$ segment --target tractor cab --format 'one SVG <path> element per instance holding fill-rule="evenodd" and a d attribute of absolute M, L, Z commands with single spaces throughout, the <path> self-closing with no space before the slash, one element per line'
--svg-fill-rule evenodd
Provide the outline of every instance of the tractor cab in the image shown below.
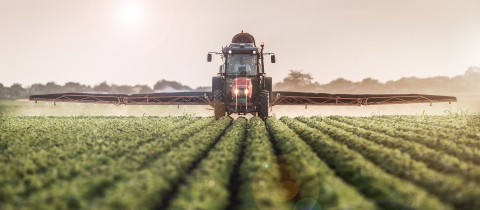
<path fill-rule="evenodd" d="M 228 55 L 227 60 L 227 73 L 233 76 L 233 75 L 238 76 L 256 76 L 258 73 L 258 65 L 257 56 L 253 55 L 247 55 L 237 54 L 235 55 Z"/>

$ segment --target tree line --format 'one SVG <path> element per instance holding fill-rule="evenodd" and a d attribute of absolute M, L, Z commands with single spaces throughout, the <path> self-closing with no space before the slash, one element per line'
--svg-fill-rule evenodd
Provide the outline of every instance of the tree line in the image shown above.
<path fill-rule="evenodd" d="M 92 86 L 82 84 L 74 82 L 68 82 L 63 85 L 56 84 L 55 82 L 49 82 L 45 84 L 34 84 L 28 87 L 24 87 L 20 84 L 16 83 L 8 87 L 7 87 L 0 83 L 0 99 L 22 99 L 27 98 L 31 95 L 41 94 L 74 92 L 81 93 L 103 93 L 126 94 L 132 94 L 160 92 L 189 91 L 209 91 L 211 87 L 199 87 L 195 89 L 175 81 L 161 80 L 156 83 L 153 88 L 147 85 L 124 85 L 108 84 L 105 82 Z"/>
<path fill-rule="evenodd" d="M 402 93 L 441 94 L 452 94 L 467 93 L 480 94 L 480 67 L 471 67 L 462 75 L 451 77 L 441 76 L 426 78 L 407 77 L 396 80 L 392 80 L 384 83 L 372 78 L 366 78 L 359 82 L 354 82 L 343 78 L 339 78 L 326 84 L 320 84 L 314 80 L 311 74 L 298 70 L 290 70 L 289 74 L 280 82 L 275 84 L 273 89 L 279 91 L 300 91 L 315 92 L 338 93 L 370 93 L 375 94 Z M 122 85 L 108 84 L 105 82 L 92 86 L 82 84 L 74 82 L 68 82 L 62 85 L 51 82 L 44 84 L 35 84 L 25 87 L 17 83 L 7 87 L 0 83 L 0 99 L 23 99 L 36 94 L 61 93 L 73 92 L 90 93 L 105 93 L 130 94 L 160 92 L 191 91 L 210 91 L 212 87 L 204 87 L 192 88 L 175 81 L 160 80 L 152 87 L 145 85 Z"/>
<path fill-rule="evenodd" d="M 339 78 L 326 84 L 320 84 L 314 80 L 311 74 L 298 70 L 291 70 L 286 78 L 281 82 L 275 84 L 273 89 L 280 91 L 303 91 L 314 92 L 337 93 L 351 93 L 378 94 L 401 93 L 437 94 L 439 95 L 446 94 L 480 94 L 480 67 L 471 67 L 462 75 L 451 77 L 441 76 L 425 78 L 409 77 L 405 77 L 398 80 L 393 80 L 383 83 L 378 80 L 371 78 L 366 78 L 359 82 L 354 82 L 343 78 Z"/>

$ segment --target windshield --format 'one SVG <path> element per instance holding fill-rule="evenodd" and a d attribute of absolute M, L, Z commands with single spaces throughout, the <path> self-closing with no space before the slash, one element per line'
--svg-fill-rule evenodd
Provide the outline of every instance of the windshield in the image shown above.
<path fill-rule="evenodd" d="M 229 55 L 227 61 L 228 65 L 227 69 L 227 73 L 233 75 L 244 75 L 242 74 L 251 75 L 257 75 L 258 73 L 257 66 L 256 64 L 257 56 L 255 55 L 236 54 L 238 55 Z"/>

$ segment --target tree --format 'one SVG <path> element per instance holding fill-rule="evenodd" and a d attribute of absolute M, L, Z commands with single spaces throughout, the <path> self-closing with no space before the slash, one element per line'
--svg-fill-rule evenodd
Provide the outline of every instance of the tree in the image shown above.
<path fill-rule="evenodd" d="M 280 90 L 301 90 L 303 91 L 308 90 L 312 91 L 316 89 L 318 89 L 318 84 L 313 81 L 313 78 L 311 74 L 307 73 L 305 73 L 301 70 L 290 70 L 289 73 L 286 78 L 284 78 L 282 82 L 275 84 L 275 89 Z"/>
<path fill-rule="evenodd" d="M 157 82 L 154 86 L 154 90 L 163 90 L 171 88 L 175 90 L 193 90 L 189 86 L 183 85 L 181 83 L 174 81 L 168 81 L 163 79 L 163 80 Z"/>
<path fill-rule="evenodd" d="M 89 86 L 83 85 L 79 83 L 72 82 L 68 82 L 63 86 L 62 91 L 63 92 L 81 92 L 79 93 L 86 92 L 91 92 L 94 90 Z"/>
<path fill-rule="evenodd" d="M 46 91 L 50 93 L 58 93 L 62 92 L 62 86 L 58 85 L 54 82 L 49 82 L 44 86 L 46 87 Z"/>
<path fill-rule="evenodd" d="M 124 85 L 112 85 L 111 88 L 111 93 L 124 94 L 129 94 L 136 93 L 136 92 L 132 86 Z"/>
<path fill-rule="evenodd" d="M 372 78 L 364 78 L 358 85 L 358 90 L 359 92 L 370 93 L 378 93 L 382 91 L 382 86 L 384 85 L 377 80 Z"/>
<path fill-rule="evenodd" d="M 138 93 L 144 94 L 147 93 L 151 93 L 153 92 L 152 88 L 148 87 L 150 86 L 144 85 L 136 85 L 134 88 L 135 92 Z"/>
<path fill-rule="evenodd" d="M 469 77 L 480 78 L 480 67 L 478 66 L 473 66 L 469 67 L 465 73 L 465 77 Z"/>
<path fill-rule="evenodd" d="M 4 87 L 4 86 L 1 82 L 0 85 L 0 99 L 7 99 L 8 97 L 8 91 L 6 87 Z"/>
<path fill-rule="evenodd" d="M 47 93 L 47 91 L 45 85 L 37 83 L 32 85 L 31 85 L 28 91 L 29 94 L 31 95 L 42 94 Z"/>
<path fill-rule="evenodd" d="M 107 93 L 111 91 L 111 88 L 105 81 L 101 83 L 95 86 L 94 86 L 93 90 L 96 92 L 103 93 Z"/>
<path fill-rule="evenodd" d="M 354 83 L 351 81 L 347 80 L 343 78 L 339 78 L 335 80 L 334 80 L 327 84 L 323 86 L 325 90 L 325 91 L 333 93 L 343 93 L 341 92 L 348 93 L 352 93 L 355 89 Z"/>
<path fill-rule="evenodd" d="M 287 76 L 283 81 L 284 83 L 289 84 L 293 84 L 301 87 L 305 87 L 310 85 L 313 84 L 313 78 L 311 74 L 309 73 L 303 73 L 303 71 L 301 70 L 290 70 L 289 74 Z"/>
<path fill-rule="evenodd" d="M 21 84 L 15 83 L 9 89 L 9 97 L 7 98 L 15 99 L 22 98 L 26 98 L 27 96 L 25 88 L 22 87 Z"/>
<path fill-rule="evenodd" d="M 480 67 L 476 66 L 472 66 L 465 72 L 464 77 L 464 82 L 465 88 L 469 91 L 476 92 L 476 93 L 480 92 Z"/>

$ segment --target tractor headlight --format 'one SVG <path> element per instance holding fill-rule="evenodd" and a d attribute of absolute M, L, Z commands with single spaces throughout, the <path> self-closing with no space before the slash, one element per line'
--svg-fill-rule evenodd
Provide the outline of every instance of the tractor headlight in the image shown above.
<path fill-rule="evenodd" d="M 232 54 L 232 50 L 230 50 L 229 49 L 228 54 Z"/>
<path fill-rule="evenodd" d="M 247 96 L 249 92 L 248 89 L 244 89 L 246 90 L 244 91 Z"/>
<path fill-rule="evenodd" d="M 240 90 L 236 89 L 234 91 L 235 95 L 238 95 L 239 91 Z"/>

